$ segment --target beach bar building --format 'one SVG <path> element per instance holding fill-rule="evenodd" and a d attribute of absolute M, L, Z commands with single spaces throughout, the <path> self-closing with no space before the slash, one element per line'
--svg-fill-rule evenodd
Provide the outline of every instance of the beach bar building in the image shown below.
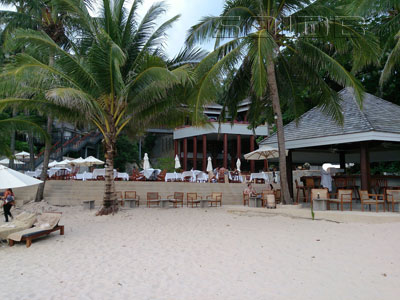
<path fill-rule="evenodd" d="M 362 190 L 370 190 L 372 180 L 376 177 L 397 181 L 400 177 L 396 176 L 385 176 L 381 174 L 371 177 L 370 163 L 377 162 L 387 162 L 400 161 L 400 106 L 394 104 L 367 93 L 365 95 L 361 107 L 358 103 L 351 88 L 346 88 L 339 93 L 342 100 L 341 106 L 343 111 L 343 123 L 341 124 L 326 115 L 320 107 L 316 107 L 307 112 L 296 121 L 290 123 L 284 127 L 286 149 L 289 153 L 287 158 L 289 183 L 293 186 L 292 173 L 295 164 L 302 164 L 306 162 L 313 164 L 321 164 L 326 162 L 337 163 L 344 169 L 346 163 L 360 163 L 360 175 L 357 179 Z M 274 134 L 260 142 L 260 146 L 265 145 L 277 147 L 277 136 Z"/>
<path fill-rule="evenodd" d="M 254 131 L 250 129 L 246 118 L 250 102 L 246 100 L 241 102 L 236 120 L 232 123 L 231 122 L 219 123 L 218 120 L 222 112 L 223 107 L 218 104 L 213 104 L 205 106 L 204 113 L 208 120 L 208 125 L 202 127 L 198 127 L 190 125 L 183 126 L 175 129 L 173 133 L 175 155 L 179 155 L 183 170 L 197 169 L 206 171 L 207 161 L 208 156 L 212 158 L 213 167 L 223 167 L 227 169 L 234 169 L 237 159 L 240 158 L 242 162 L 242 170 L 249 170 L 254 173 L 257 170 L 264 169 L 265 162 L 247 162 L 243 159 L 243 155 L 256 149 L 256 138 L 260 136 L 266 137 L 269 133 L 269 125 L 264 125 L 257 127 Z"/>

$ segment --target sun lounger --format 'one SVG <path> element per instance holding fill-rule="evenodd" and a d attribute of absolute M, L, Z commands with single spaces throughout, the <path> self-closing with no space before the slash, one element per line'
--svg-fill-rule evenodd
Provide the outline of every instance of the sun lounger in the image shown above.
<path fill-rule="evenodd" d="M 22 213 L 15 217 L 13 221 L 2 225 L 0 227 L 0 240 L 5 240 L 11 234 L 15 232 L 18 232 L 26 229 L 31 228 L 36 221 L 36 215 L 34 214 L 29 213 L 25 212 L 22 212 Z"/>
<path fill-rule="evenodd" d="M 20 242 L 21 241 L 26 241 L 26 247 L 30 247 L 32 243 L 32 240 L 49 234 L 55 231 L 60 230 L 60 235 L 64 235 L 64 225 L 58 225 L 61 217 L 61 213 L 43 213 L 38 217 L 34 227 L 10 234 L 7 238 L 8 238 L 10 246 L 13 246 L 16 241 Z"/>

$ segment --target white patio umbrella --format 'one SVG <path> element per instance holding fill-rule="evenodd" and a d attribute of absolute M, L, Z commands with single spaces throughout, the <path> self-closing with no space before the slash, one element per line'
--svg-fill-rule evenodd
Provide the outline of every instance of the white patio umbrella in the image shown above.
<path fill-rule="evenodd" d="M 11 169 L 7 167 L 3 166 L 0 165 L 0 189 L 15 188 L 23 187 L 27 186 L 36 185 L 41 183 L 43 182 L 39 180 Z"/>
<path fill-rule="evenodd" d="M 241 162 L 239 158 L 238 158 L 236 163 L 236 167 L 238 171 L 239 172 L 240 172 Z"/>
<path fill-rule="evenodd" d="M 208 172 L 212 172 L 213 170 L 212 162 L 211 157 L 208 157 L 207 169 L 205 170 Z"/>
<path fill-rule="evenodd" d="M 279 150 L 270 146 L 264 145 L 266 146 L 262 146 L 258 149 L 252 152 L 245 154 L 244 156 L 246 160 L 263 160 L 271 158 L 278 158 L 279 156 Z M 288 151 L 286 151 L 286 156 L 288 155 Z"/>
<path fill-rule="evenodd" d="M 59 162 L 55 161 L 54 161 L 48 164 L 48 166 L 49 168 L 56 167 Z"/>
<path fill-rule="evenodd" d="M 177 169 L 181 168 L 180 160 L 179 159 L 178 155 L 176 155 L 175 158 L 175 169 Z"/>
<path fill-rule="evenodd" d="M 85 160 L 81 157 L 78 158 L 71 161 L 70 162 L 71 165 L 83 165 L 85 164 Z"/>
<path fill-rule="evenodd" d="M 9 165 L 10 160 L 8 158 L 4 158 L 6 159 L 0 160 L 0 164 L 7 165 Z M 19 165 L 21 165 L 25 163 L 23 162 L 22 162 L 16 159 L 14 159 L 14 164 Z"/>
<path fill-rule="evenodd" d="M 145 153 L 144 158 L 143 169 L 146 170 L 151 168 L 149 161 L 149 158 L 147 153 Z"/>
<path fill-rule="evenodd" d="M 30 153 L 23 151 L 21 152 L 20 152 L 16 154 L 15 153 L 15 157 L 18 159 L 22 159 L 23 160 L 28 157 L 30 157 Z"/>
<path fill-rule="evenodd" d="M 88 166 L 101 165 L 105 163 L 105 162 L 102 161 L 92 156 L 90 156 L 86 158 L 85 157 L 83 165 Z"/>

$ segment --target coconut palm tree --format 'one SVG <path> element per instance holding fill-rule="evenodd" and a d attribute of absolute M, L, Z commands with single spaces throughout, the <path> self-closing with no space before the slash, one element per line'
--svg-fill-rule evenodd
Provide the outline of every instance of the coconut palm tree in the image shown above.
<path fill-rule="evenodd" d="M 327 83 L 328 79 L 342 86 L 353 86 L 356 97 L 361 103 L 363 90 L 362 86 L 356 79 L 354 75 L 334 59 L 335 54 L 352 51 L 354 59 L 353 73 L 369 63 L 376 62 L 378 54 L 378 45 L 374 37 L 366 37 L 352 26 L 347 26 L 335 19 L 335 5 L 334 1 L 280 0 L 226 0 L 224 9 L 219 17 L 205 17 L 197 24 L 190 29 L 187 40 L 189 46 L 215 39 L 215 50 L 201 64 L 214 64 L 200 81 L 198 91 L 193 101 L 198 110 L 207 102 L 215 101 L 217 79 L 225 78 L 227 73 L 234 67 L 238 68 L 226 97 L 230 102 L 229 106 L 234 107 L 247 96 L 251 99 L 254 112 L 272 107 L 276 122 L 279 151 L 279 160 L 283 203 L 291 202 L 287 179 L 285 141 L 281 108 L 282 103 L 296 104 L 298 100 L 298 87 L 306 85 L 319 96 L 320 104 L 328 114 L 341 119 L 340 99 Z"/>
<path fill-rule="evenodd" d="M 50 104 L 54 109 L 66 109 L 69 113 L 79 115 L 79 119 L 84 120 L 94 125 L 103 134 L 106 163 L 104 206 L 99 214 L 110 213 L 116 210 L 116 197 L 113 177 L 114 159 L 116 152 L 116 141 L 118 137 L 128 125 L 140 127 L 145 123 L 164 115 L 172 107 L 176 107 L 178 99 L 169 95 L 175 86 L 191 85 L 189 62 L 199 56 L 201 52 L 195 50 L 186 52 L 179 60 L 183 62 L 164 60 L 162 48 L 166 31 L 179 16 L 175 17 L 156 27 L 155 21 L 165 10 L 163 3 L 156 3 L 148 11 L 140 22 L 137 17 L 137 10 L 141 1 L 135 1 L 129 11 L 124 8 L 125 1 L 102 1 L 102 14 L 97 18 L 90 17 L 87 5 L 83 1 L 67 0 L 57 0 L 57 6 L 77 17 L 82 25 L 81 34 L 72 54 L 61 47 L 44 32 L 28 30 L 15 30 L 11 44 L 16 47 L 30 46 L 27 52 L 17 54 L 13 63 L 8 66 L 2 78 L 10 76 L 18 83 L 18 77 L 30 78 L 29 86 L 45 87 L 44 98 L 29 102 L 23 99 L 3 99 L 2 103 L 28 105 L 33 102 Z M 50 65 L 45 58 L 48 53 L 53 53 L 54 61 Z"/>
<path fill-rule="evenodd" d="M 380 15 L 385 16 L 385 18 L 381 25 L 376 28 L 376 32 L 380 36 L 383 43 L 383 50 L 384 52 L 382 56 L 385 56 L 388 52 L 388 56 L 383 68 L 380 80 L 380 85 L 383 86 L 388 81 L 395 70 L 400 64 L 400 0 L 382 0 L 378 1 L 368 0 L 348 0 L 346 2 L 348 11 L 355 15 L 371 17 Z"/>

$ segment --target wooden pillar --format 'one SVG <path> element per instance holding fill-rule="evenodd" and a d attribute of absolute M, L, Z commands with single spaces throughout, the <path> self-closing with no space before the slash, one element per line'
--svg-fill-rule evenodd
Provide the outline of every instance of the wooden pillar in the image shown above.
<path fill-rule="evenodd" d="M 364 190 L 370 190 L 370 166 L 369 157 L 368 142 L 361 142 L 360 149 L 360 161 L 361 181 L 361 189 Z"/>
<path fill-rule="evenodd" d="M 340 165 L 340 169 L 344 169 L 346 168 L 345 163 L 346 163 L 345 158 L 345 152 L 339 152 L 339 159 Z"/>
<path fill-rule="evenodd" d="M 286 160 L 287 166 L 286 164 L 287 170 L 287 178 L 289 190 L 290 195 L 293 200 L 293 172 L 292 155 L 292 151 L 290 150 L 288 150 L 288 154 L 286 158 Z"/>
<path fill-rule="evenodd" d="M 193 137 L 193 170 L 196 170 L 197 168 L 197 137 L 195 137 L 197 136 Z"/>
<path fill-rule="evenodd" d="M 174 140 L 174 148 L 175 156 L 178 155 L 178 140 Z"/>
<path fill-rule="evenodd" d="M 184 171 L 187 171 L 187 138 L 184 138 L 183 141 L 183 150 L 184 154 L 183 163 L 183 167 Z"/>
<path fill-rule="evenodd" d="M 253 152 L 255 147 L 255 139 L 254 135 L 251 135 L 250 138 L 250 152 Z M 254 160 L 250 160 L 250 169 L 251 173 L 254 173 L 255 171 L 255 162 Z"/>
<path fill-rule="evenodd" d="M 241 135 L 237 135 L 237 159 L 241 159 Z"/>
<path fill-rule="evenodd" d="M 223 139 L 223 151 L 224 149 L 223 158 L 223 166 L 226 170 L 228 167 L 228 135 L 226 134 L 224 134 Z"/>
<path fill-rule="evenodd" d="M 266 172 L 268 172 L 269 166 L 268 161 L 266 158 L 264 161 L 264 166 L 263 170 Z"/>
<path fill-rule="evenodd" d="M 207 138 L 205 134 L 202 137 L 203 146 L 202 144 L 203 151 L 203 155 L 202 164 L 203 172 L 206 172 L 207 162 Z"/>

